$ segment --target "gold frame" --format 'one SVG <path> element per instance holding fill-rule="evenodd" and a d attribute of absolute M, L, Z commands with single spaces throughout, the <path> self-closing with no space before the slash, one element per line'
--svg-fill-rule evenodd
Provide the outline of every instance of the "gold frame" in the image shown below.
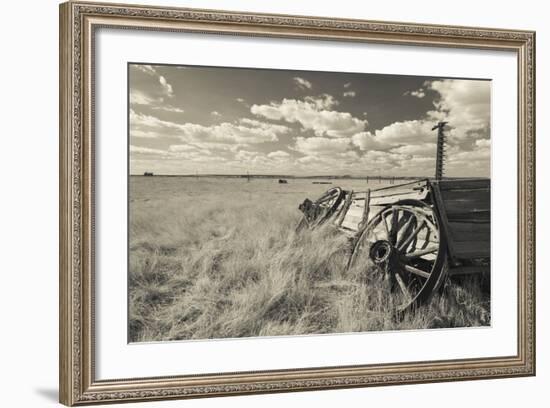
<path fill-rule="evenodd" d="M 113 4 L 68 2 L 60 5 L 60 335 L 60 402 L 68 405 L 293 391 L 507 377 L 535 375 L 535 32 L 525 31 L 295 16 L 240 13 L 235 12 Z M 94 379 L 94 217 L 93 58 L 94 34 L 96 27 L 124 28 L 343 41 L 360 41 L 403 45 L 407 44 L 514 51 L 517 55 L 518 69 L 518 345 L 517 355 L 489 358 L 335 367 L 205 375 L 103 380 Z"/>

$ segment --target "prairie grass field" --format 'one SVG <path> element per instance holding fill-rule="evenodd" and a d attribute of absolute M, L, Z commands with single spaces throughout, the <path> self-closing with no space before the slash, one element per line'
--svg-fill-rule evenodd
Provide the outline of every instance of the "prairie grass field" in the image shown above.
<path fill-rule="evenodd" d="M 131 176 L 130 181 L 129 210 L 129 333 L 131 342 L 336 333 L 368 331 L 484 326 L 490 324 L 490 306 L 489 283 L 478 277 L 469 277 L 447 281 L 441 292 L 435 295 L 428 304 L 421 306 L 397 319 L 391 311 L 391 305 L 400 299 L 385 290 L 382 282 L 361 271 L 344 271 L 350 250 L 348 239 L 329 226 L 296 234 L 295 228 L 301 216 L 297 206 L 306 198 L 314 199 L 333 186 L 357 190 L 385 186 L 376 182 L 368 186 L 364 180 L 333 180 L 331 185 L 314 184 L 308 179 L 288 179 L 288 184 L 280 184 L 274 179 L 209 178 Z"/>

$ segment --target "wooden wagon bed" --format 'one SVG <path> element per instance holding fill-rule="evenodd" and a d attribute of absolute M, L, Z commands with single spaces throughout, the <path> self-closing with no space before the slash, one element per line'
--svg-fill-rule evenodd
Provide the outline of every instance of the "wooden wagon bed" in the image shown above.
<path fill-rule="evenodd" d="M 465 260 L 490 258 L 490 179 L 451 179 L 435 181 L 424 179 L 399 185 L 364 191 L 344 191 L 345 197 L 336 208 L 335 215 L 332 220 L 346 235 L 353 236 L 379 211 L 383 208 L 400 202 L 419 201 L 429 204 L 437 211 L 441 221 L 441 228 L 446 236 L 449 253 L 453 265 Z"/>
<path fill-rule="evenodd" d="M 409 299 L 407 306 L 426 300 L 447 276 L 488 272 L 490 268 L 490 179 L 454 179 L 434 180 L 424 179 L 399 185 L 364 191 L 343 190 L 337 187 L 330 189 L 316 201 L 307 200 L 299 207 L 305 214 L 300 226 L 314 228 L 325 223 L 331 223 L 350 238 L 353 247 L 347 268 L 356 264 L 361 265 L 371 262 L 381 265 L 391 273 Z M 417 286 L 414 291 L 409 290 L 413 286 Z"/>

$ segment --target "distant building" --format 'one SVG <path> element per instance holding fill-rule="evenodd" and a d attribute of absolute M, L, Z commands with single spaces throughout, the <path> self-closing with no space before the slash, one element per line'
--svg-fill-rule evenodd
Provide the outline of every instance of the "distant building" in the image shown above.
<path fill-rule="evenodd" d="M 153 172 L 144 172 L 144 174 L 142 175 L 147 176 L 152 176 L 154 175 Z"/>

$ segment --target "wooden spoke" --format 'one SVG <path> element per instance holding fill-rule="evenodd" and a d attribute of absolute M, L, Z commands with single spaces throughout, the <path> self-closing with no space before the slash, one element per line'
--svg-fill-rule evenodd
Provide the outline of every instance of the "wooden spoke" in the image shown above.
<path fill-rule="evenodd" d="M 386 239 L 388 239 L 389 241 L 390 233 L 387 222 L 386 221 L 386 217 L 382 215 L 382 217 L 381 215 L 382 221 L 386 235 Z"/>
<path fill-rule="evenodd" d="M 400 248 L 404 240 L 408 239 L 408 234 L 412 233 L 411 232 L 411 229 L 416 221 L 416 217 L 412 216 L 414 215 L 409 215 L 406 222 L 405 222 L 401 228 L 400 227 L 401 234 L 398 234 L 396 245 L 397 248 Z"/>
<path fill-rule="evenodd" d="M 398 220 L 399 210 L 395 208 L 392 208 L 391 213 L 391 226 L 390 230 L 389 239 L 390 243 L 395 244 L 397 238 L 398 226 Z"/>
<path fill-rule="evenodd" d="M 424 278 L 428 278 L 430 277 L 430 273 L 424 271 L 412 266 L 408 265 L 403 265 L 403 267 L 405 270 L 406 271 L 413 274 Z"/>
<path fill-rule="evenodd" d="M 422 257 L 424 255 L 430 254 L 434 253 L 438 251 L 438 247 L 436 246 L 433 246 L 429 247 L 405 254 L 404 256 L 409 259 Z"/>
<path fill-rule="evenodd" d="M 405 297 L 408 303 L 412 301 L 412 297 L 410 292 L 404 282 L 400 275 L 396 272 L 394 275 L 395 280 L 396 280 L 401 291 Z"/>
<path fill-rule="evenodd" d="M 422 221 L 422 222 L 405 240 L 398 245 L 398 250 L 401 251 L 401 252 L 405 250 L 412 241 L 418 234 L 426 225 L 426 221 Z"/>

